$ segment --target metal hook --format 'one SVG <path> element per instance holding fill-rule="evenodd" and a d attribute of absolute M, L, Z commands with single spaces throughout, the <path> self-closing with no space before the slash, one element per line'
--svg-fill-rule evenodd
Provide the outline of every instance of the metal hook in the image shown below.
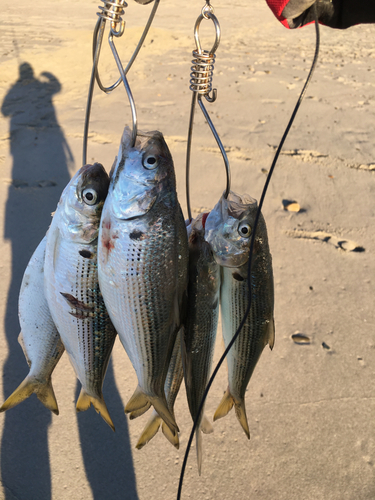
<path fill-rule="evenodd" d="M 215 58 L 215 54 L 220 42 L 221 32 L 219 23 L 214 13 L 209 0 L 206 0 L 206 4 L 203 8 L 201 14 L 196 21 L 194 29 L 194 36 L 197 49 L 193 51 L 193 62 L 190 84 L 190 89 L 193 91 L 188 134 L 186 160 L 186 199 L 188 215 L 189 219 L 192 219 L 190 200 L 190 192 L 189 179 L 192 136 L 195 106 L 197 101 L 214 136 L 223 158 L 226 171 L 226 188 L 224 196 L 228 197 L 230 190 L 231 179 L 229 162 L 224 148 L 214 126 L 202 101 L 202 95 L 210 103 L 214 102 L 217 97 L 217 89 L 212 89 L 212 95 L 210 96 Z M 214 24 L 216 37 L 211 51 L 202 50 L 199 34 L 199 28 L 203 19 L 211 20 Z"/>
<path fill-rule="evenodd" d="M 131 109 L 133 125 L 133 130 L 132 137 L 134 146 L 137 133 L 137 121 L 135 105 L 134 101 L 126 76 L 137 56 L 147 35 L 156 13 L 160 0 L 140 0 L 139 3 L 146 3 L 155 2 L 144 30 L 136 48 L 125 69 L 123 67 L 114 44 L 113 37 L 121 37 L 125 29 L 125 23 L 120 16 L 124 13 L 123 7 L 127 6 L 125 0 L 103 0 L 104 6 L 98 6 L 102 12 L 98 13 L 99 18 L 94 29 L 93 38 L 93 63 L 87 102 L 85 119 L 83 143 L 83 164 L 87 164 L 87 147 L 89 123 L 94 85 L 95 79 L 100 89 L 105 93 L 109 93 L 119 86 L 123 81 L 129 100 Z M 115 83 L 109 87 L 104 87 L 99 77 L 98 63 L 104 34 L 105 26 L 107 19 L 110 23 L 110 30 L 108 40 L 120 74 L 120 78 Z"/>

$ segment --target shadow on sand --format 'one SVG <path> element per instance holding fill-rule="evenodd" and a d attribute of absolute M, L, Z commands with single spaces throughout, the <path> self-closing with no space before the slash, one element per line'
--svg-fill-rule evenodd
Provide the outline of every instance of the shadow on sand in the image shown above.
<path fill-rule="evenodd" d="M 9 188 L 5 219 L 5 239 L 11 241 L 12 257 L 12 271 L 5 318 L 5 330 L 9 353 L 4 365 L 3 380 L 4 400 L 12 393 L 28 372 L 27 364 L 17 340 L 19 332 L 18 311 L 18 296 L 23 273 L 32 254 L 47 230 L 51 220 L 51 212 L 55 209 L 62 190 L 70 180 L 69 167 L 74 167 L 73 157 L 57 120 L 52 100 L 54 95 L 61 90 L 60 82 L 50 73 L 44 72 L 37 79 L 29 62 L 19 66 L 19 77 L 7 94 L 2 104 L 1 111 L 4 116 L 10 118 L 10 148 L 13 158 L 12 181 Z M 52 414 L 33 396 L 4 414 L 4 427 L 1 445 L 1 472 L 5 498 L 9 500 L 20 499 L 24 500 L 51 499 L 51 476 L 48 447 L 48 427 L 52 421 Z M 107 374 L 106 393 L 108 400 L 112 400 L 117 414 L 121 412 L 121 419 L 115 416 L 118 430 L 109 440 L 104 438 L 103 423 L 92 409 L 78 419 L 84 462 L 94 499 L 138 499 L 137 495 L 126 420 L 123 414 L 122 404 L 115 383 L 111 364 Z"/>

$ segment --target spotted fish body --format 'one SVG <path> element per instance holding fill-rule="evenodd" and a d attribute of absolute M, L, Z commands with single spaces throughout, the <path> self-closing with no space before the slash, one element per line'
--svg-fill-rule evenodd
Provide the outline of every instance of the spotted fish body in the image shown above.
<path fill-rule="evenodd" d="M 216 263 L 209 245 L 204 238 L 205 231 L 203 223 L 208 214 L 201 214 L 188 225 L 189 265 L 188 304 L 183 347 L 184 374 L 188 403 L 193 422 L 197 417 L 200 404 L 210 377 L 217 330 L 219 307 L 220 281 L 220 266 Z M 200 414 L 196 434 L 198 469 L 200 474 L 202 461 L 202 442 L 201 432 L 212 432 L 212 427 L 204 417 L 203 408 Z"/>
<path fill-rule="evenodd" d="M 272 350 L 274 343 L 274 321 L 273 317 L 274 297 L 272 263 L 264 217 L 260 215 L 256 234 L 252 261 L 251 278 L 252 302 L 250 312 L 236 341 L 227 355 L 228 373 L 228 388 L 214 416 L 214 420 L 225 416 L 234 405 L 236 414 L 248 438 L 250 438 L 245 406 L 245 392 L 251 376 L 267 342 Z M 231 192 L 227 201 L 223 196 L 208 217 L 206 223 L 206 239 L 211 245 L 216 260 L 221 266 L 222 275 L 220 297 L 224 342 L 226 347 L 234 336 L 244 317 L 250 298 L 248 279 L 248 264 L 251 236 L 257 210 L 257 202 L 246 195 L 240 196 Z"/>
<path fill-rule="evenodd" d="M 21 332 L 18 339 L 30 368 L 28 375 L 1 407 L 0 412 L 4 411 L 15 406 L 34 393 L 45 406 L 56 414 L 59 413 L 57 403 L 53 389 L 51 379 L 52 373 L 65 350 L 59 334 L 52 319 L 44 293 L 44 262 L 46 242 L 45 236 L 32 256 L 24 273 L 19 296 L 19 317 Z"/>
<path fill-rule="evenodd" d="M 108 189 L 109 181 L 108 175 L 100 164 L 83 166 L 66 187 L 62 195 L 47 235 L 45 266 L 45 293 L 52 316 L 78 378 L 83 386 L 77 404 L 77 411 L 86 410 L 92 404 L 110 426 L 114 428 L 102 395 L 102 387 L 116 334 L 105 307 L 98 283 L 97 262 L 97 239 L 101 212 Z"/>
<path fill-rule="evenodd" d="M 123 135 L 117 159 L 114 167 L 107 199 L 103 210 L 98 249 L 99 282 L 108 311 L 138 377 L 138 389 L 126 406 L 125 411 L 129 413 L 140 409 L 151 403 L 175 435 L 178 430 L 175 420 L 168 408 L 164 390 L 164 386 L 170 360 L 177 333 L 182 323 L 182 305 L 187 283 L 187 241 L 185 225 L 177 198 L 173 162 L 167 146 L 160 131 L 137 135 L 136 145 L 132 147 L 130 130 L 126 128 Z"/>

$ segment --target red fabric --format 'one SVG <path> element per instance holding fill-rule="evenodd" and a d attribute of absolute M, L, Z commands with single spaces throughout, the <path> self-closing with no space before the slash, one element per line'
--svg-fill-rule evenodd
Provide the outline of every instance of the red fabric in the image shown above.
<path fill-rule="evenodd" d="M 265 0 L 277 19 L 287 28 L 289 29 L 289 26 L 287 21 L 282 15 L 282 13 L 289 0 Z"/>

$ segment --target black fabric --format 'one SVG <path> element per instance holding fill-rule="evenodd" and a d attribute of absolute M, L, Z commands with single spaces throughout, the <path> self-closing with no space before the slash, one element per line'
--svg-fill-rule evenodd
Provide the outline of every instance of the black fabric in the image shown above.
<path fill-rule="evenodd" d="M 375 23 L 375 0 L 317 0 L 316 4 L 317 6 L 319 21 L 323 24 L 338 29 L 345 29 L 356 24 L 369 23 Z M 294 18 L 287 18 L 290 28 L 296 28 L 314 21 L 314 10 L 311 6 L 300 15 Z M 307 0 L 301 0 L 302 6 Z"/>

